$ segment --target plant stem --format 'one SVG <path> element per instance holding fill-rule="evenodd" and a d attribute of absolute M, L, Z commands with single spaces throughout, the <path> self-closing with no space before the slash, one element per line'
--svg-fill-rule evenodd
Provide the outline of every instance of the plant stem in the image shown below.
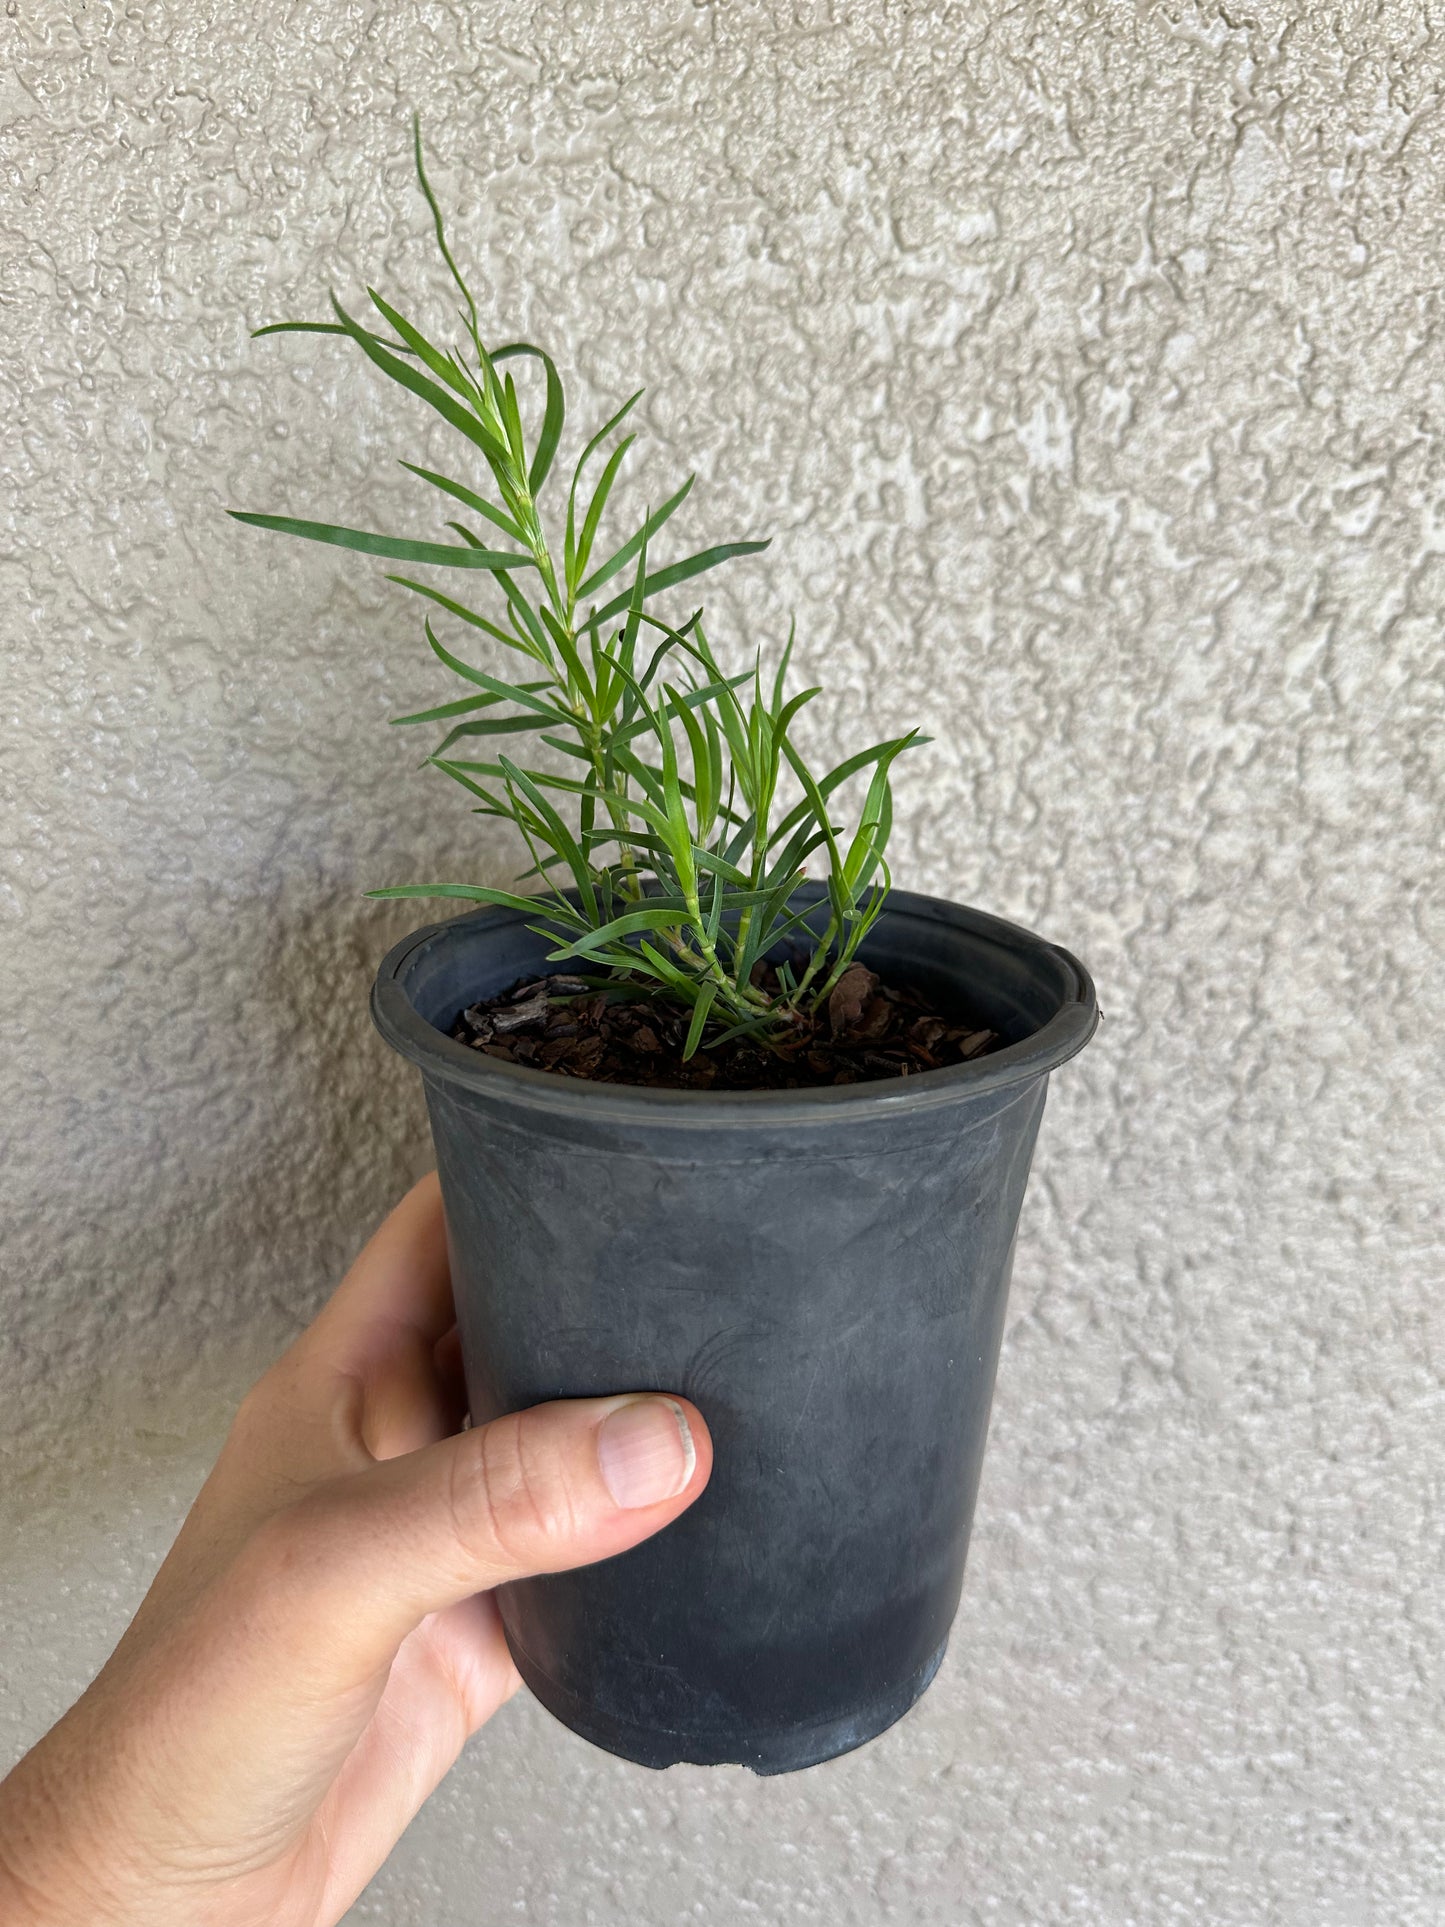
<path fill-rule="evenodd" d="M 827 958 L 831 947 L 838 935 L 837 914 L 833 913 L 823 934 L 816 945 L 809 963 L 794 992 L 794 1004 L 799 1005 L 810 984 Z M 832 981 L 831 976 L 815 1000 L 815 1008 Z"/>
<path fill-rule="evenodd" d="M 745 1017 L 757 1014 L 757 1005 L 751 987 L 736 983 L 727 973 L 717 955 L 714 944 L 707 934 L 699 897 L 695 884 L 689 884 L 683 889 L 688 911 L 695 927 L 694 935 L 699 951 L 709 966 L 709 974 L 717 984 L 723 1001 L 738 1015 Z M 749 1003 L 754 1003 L 754 1008 L 749 1010 Z"/>

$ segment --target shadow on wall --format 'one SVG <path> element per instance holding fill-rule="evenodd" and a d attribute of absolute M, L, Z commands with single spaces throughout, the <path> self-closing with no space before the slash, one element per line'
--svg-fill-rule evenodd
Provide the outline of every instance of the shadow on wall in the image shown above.
<path fill-rule="evenodd" d="M 74 1464 L 76 1415 L 82 1414 L 92 1453 L 153 1427 L 188 1436 L 200 1415 L 219 1428 L 249 1383 L 309 1319 L 381 1217 L 432 1160 L 418 1082 L 373 1032 L 366 1003 L 376 963 L 396 936 L 419 921 L 412 904 L 383 911 L 349 893 L 297 905 L 290 885 L 275 897 L 253 900 L 190 927 L 205 935 L 176 968 L 153 969 L 139 956 L 110 1024 L 122 1044 L 103 1060 L 71 1035 L 35 1040 L 53 1059 L 42 1067 L 43 1089 L 60 1094 L 66 1149 L 59 1169 L 29 1168 L 7 1230 L 5 1305 L 0 1321 L 0 1448 L 10 1481 L 42 1477 L 46 1466 Z"/>

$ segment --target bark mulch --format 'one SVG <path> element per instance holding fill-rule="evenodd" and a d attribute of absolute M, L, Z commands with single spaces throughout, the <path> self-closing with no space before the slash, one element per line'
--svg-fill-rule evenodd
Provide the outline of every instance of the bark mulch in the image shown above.
<path fill-rule="evenodd" d="M 979 1057 L 1003 1046 L 997 1032 L 939 1012 L 913 990 L 891 986 L 856 961 L 847 969 L 818 1013 L 770 1048 L 747 1036 L 682 1060 L 687 1014 L 623 984 L 603 987 L 576 977 L 556 976 L 521 982 L 497 997 L 473 1004 L 458 1015 L 450 1035 L 469 1046 L 501 1060 L 588 1081 L 668 1088 L 707 1090 L 802 1089 L 906 1077 Z M 769 966 L 761 966 L 754 979 L 764 990 L 778 988 Z"/>

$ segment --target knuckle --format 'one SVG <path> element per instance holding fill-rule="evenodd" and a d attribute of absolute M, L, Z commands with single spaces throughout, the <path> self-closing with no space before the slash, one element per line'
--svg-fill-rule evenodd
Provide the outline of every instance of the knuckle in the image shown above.
<path fill-rule="evenodd" d="M 252 1590 L 262 1598 L 276 1598 L 293 1592 L 307 1583 L 307 1574 L 316 1567 L 323 1521 L 316 1503 L 304 1499 L 272 1513 L 258 1523 L 249 1535 L 238 1561 L 243 1579 L 248 1579 Z"/>
<path fill-rule="evenodd" d="M 507 1566 L 541 1568 L 577 1534 L 578 1512 L 562 1465 L 553 1457 L 537 1451 L 520 1414 L 497 1420 L 467 1436 L 476 1440 L 475 1449 L 457 1454 L 452 1463 L 448 1498 L 456 1539 L 470 1561 L 484 1565 L 499 1561 Z"/>
<path fill-rule="evenodd" d="M 231 1439 L 244 1443 L 260 1437 L 264 1437 L 274 1422 L 273 1405 L 272 1373 L 268 1371 L 250 1387 L 243 1397 L 234 1415 L 230 1429 Z"/>
<path fill-rule="evenodd" d="M 229 1439 L 249 1450 L 264 1450 L 274 1445 L 277 1435 L 288 1430 L 305 1402 L 303 1382 L 293 1352 L 287 1352 L 275 1361 L 249 1388 L 240 1401 L 229 1431 Z"/>
<path fill-rule="evenodd" d="M 240 1556 L 243 1568 L 258 1586 L 269 1587 L 293 1573 L 298 1558 L 300 1542 L 295 1520 L 287 1509 L 269 1515 L 255 1526 L 245 1543 Z"/>

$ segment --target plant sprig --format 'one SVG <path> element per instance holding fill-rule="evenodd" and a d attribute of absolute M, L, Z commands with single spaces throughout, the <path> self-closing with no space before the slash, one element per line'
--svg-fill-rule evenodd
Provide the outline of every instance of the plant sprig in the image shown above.
<path fill-rule="evenodd" d="M 885 854 L 892 823 L 891 770 L 900 753 L 922 740 L 916 731 L 875 744 L 816 777 L 791 733 L 817 687 L 787 694 L 792 634 L 774 674 L 725 672 L 712 651 L 699 609 L 677 627 L 655 613 L 655 598 L 767 543 L 733 540 L 654 567 L 655 544 L 693 488 L 690 475 L 610 550 L 603 529 L 635 431 L 620 433 L 644 391 L 633 393 L 583 446 L 570 474 L 561 551 L 553 546 L 538 506 L 562 444 L 566 420 L 564 384 L 550 355 L 529 342 L 485 345 L 475 300 L 453 257 L 414 123 L 415 166 L 442 257 L 462 299 L 460 344 L 443 348 L 373 288 L 366 292 L 387 333 L 362 324 L 332 295 L 333 322 L 275 322 L 254 332 L 344 336 L 388 379 L 424 402 L 470 444 L 471 478 L 463 481 L 407 461 L 401 466 L 467 515 L 446 520 L 454 541 L 419 540 L 286 516 L 230 511 L 239 522 L 423 568 L 466 570 L 489 578 L 495 601 L 487 611 L 406 573 L 387 578 L 431 605 L 422 627 L 431 650 L 469 693 L 395 721 L 449 726 L 427 761 L 469 791 L 476 812 L 512 823 L 529 849 L 528 894 L 469 884 L 416 884 L 371 891 L 378 898 L 437 897 L 520 908 L 552 943 L 549 961 L 579 963 L 682 1006 L 690 1013 L 685 1054 L 743 1033 L 775 1042 L 827 997 L 881 911 L 890 883 Z M 434 611 L 526 660 L 517 680 L 472 665 L 438 637 Z M 828 920 L 820 932 L 794 899 L 812 857 L 825 862 Z M 531 434 L 509 361 L 537 363 L 544 382 L 540 420 Z M 830 820 L 838 790 L 867 774 L 866 794 L 850 832 Z M 560 768 L 529 767 L 502 746 L 530 735 L 551 750 Z M 772 992 L 753 982 L 757 965 L 789 948 Z"/>

